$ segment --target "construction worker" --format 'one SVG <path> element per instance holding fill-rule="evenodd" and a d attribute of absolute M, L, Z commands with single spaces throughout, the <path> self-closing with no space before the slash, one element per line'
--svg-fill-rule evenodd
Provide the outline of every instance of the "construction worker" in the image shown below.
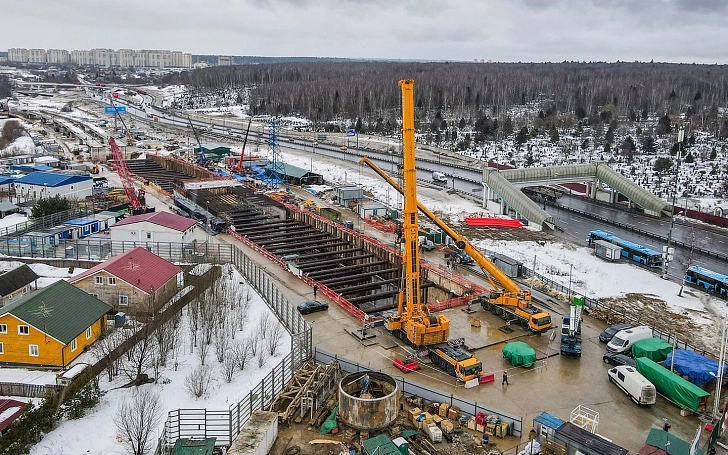
<path fill-rule="evenodd" d="M 502 385 L 508 385 L 508 377 L 507 370 L 504 370 L 502 376 Z"/>
<path fill-rule="evenodd" d="M 318 287 L 317 283 L 316 285 L 315 283 L 313 287 L 314 299 L 316 299 L 317 295 Z"/>

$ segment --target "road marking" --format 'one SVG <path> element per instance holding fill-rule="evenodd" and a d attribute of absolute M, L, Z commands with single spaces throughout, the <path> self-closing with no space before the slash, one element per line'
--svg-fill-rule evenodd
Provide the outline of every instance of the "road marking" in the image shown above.
<path fill-rule="evenodd" d="M 574 218 L 570 218 L 572 219 L 570 220 L 578 223 L 581 222 L 581 221 Z"/>
<path fill-rule="evenodd" d="M 649 224 L 644 222 L 638 221 L 637 222 L 638 224 L 647 225 Z"/>
<path fill-rule="evenodd" d="M 722 240 L 718 240 L 719 243 L 726 243 Z"/>

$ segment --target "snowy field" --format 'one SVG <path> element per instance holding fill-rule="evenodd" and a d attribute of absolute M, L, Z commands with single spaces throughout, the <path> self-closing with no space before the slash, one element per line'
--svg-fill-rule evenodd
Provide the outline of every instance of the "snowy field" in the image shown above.
<path fill-rule="evenodd" d="M 44 288 L 56 282 L 81 273 L 87 270 L 81 268 L 55 267 L 40 263 L 36 263 L 27 265 L 40 277 L 37 281 L 38 288 Z M 24 263 L 17 261 L 0 261 L 0 272 L 5 272 L 16 268 L 23 265 Z M 68 273 L 70 269 L 72 272 Z"/>
<path fill-rule="evenodd" d="M 570 272 L 572 293 L 610 302 L 627 309 L 637 315 L 641 311 L 664 311 L 672 313 L 671 319 L 686 329 L 695 330 L 696 340 L 715 353 L 720 349 L 718 332 L 715 328 L 728 314 L 728 309 L 724 301 L 688 286 L 684 288 L 682 296 L 678 296 L 680 284 L 662 279 L 659 275 L 629 263 L 610 263 L 595 256 L 591 248 L 551 242 L 472 240 L 477 247 L 503 254 L 523 262 L 526 267 L 533 268 L 534 255 L 536 260 L 536 272 L 568 288 Z"/>
<path fill-rule="evenodd" d="M 333 186 L 348 184 L 360 185 L 365 191 L 369 191 L 373 194 L 375 199 L 386 204 L 390 207 L 400 207 L 402 203 L 402 196 L 378 176 L 369 167 L 352 164 L 347 164 L 335 159 L 316 155 L 311 163 L 310 154 L 306 156 L 282 151 L 283 162 L 305 169 L 313 168 L 313 172 L 323 175 L 328 185 Z M 463 198 L 456 194 L 445 196 L 446 190 L 440 188 L 420 187 L 418 189 L 418 200 L 431 210 L 445 215 L 492 216 L 475 201 Z"/>
<path fill-rule="evenodd" d="M 163 427 L 168 411 L 181 408 L 192 409 L 225 410 L 245 396 L 262 378 L 290 352 L 290 337 L 260 297 L 246 285 L 239 285 L 244 280 L 234 269 L 228 268 L 218 282 L 226 282 L 225 286 L 233 287 L 236 295 L 250 298 L 244 318 L 238 318 L 232 327 L 235 331 L 234 343 L 260 342 L 257 355 L 248 359 L 244 371 L 236 367 L 231 382 L 225 382 L 224 363 L 217 362 L 215 346 L 210 345 L 205 357 L 205 366 L 201 368 L 210 374 L 207 389 L 200 398 L 195 398 L 185 385 L 187 378 L 200 369 L 202 331 L 198 332 L 197 347 L 192 348 L 191 310 L 192 304 L 185 309 L 177 327 L 177 337 L 166 367 L 161 367 L 157 383 L 139 386 L 159 396 L 162 412 L 154 433 L 152 450 Z M 93 455 L 126 454 L 126 447 L 118 433 L 114 421 L 123 400 L 131 400 L 137 391 L 136 387 L 120 388 L 130 380 L 122 373 L 109 382 L 105 371 L 100 377 L 100 388 L 106 392 L 97 406 L 92 409 L 81 419 L 64 421 L 32 449 L 31 455 L 65 455 L 88 454 Z M 267 320 L 267 340 L 276 332 L 281 335 L 280 343 L 273 356 L 269 355 L 267 343 L 261 339 L 260 330 L 263 320 Z M 237 330 L 241 319 L 243 330 Z M 89 437 L 89 429 L 93 429 L 93 437 Z M 226 355 L 231 356 L 232 346 Z M 146 371 L 152 377 L 153 371 Z M 240 314 L 232 310 L 231 314 Z"/>

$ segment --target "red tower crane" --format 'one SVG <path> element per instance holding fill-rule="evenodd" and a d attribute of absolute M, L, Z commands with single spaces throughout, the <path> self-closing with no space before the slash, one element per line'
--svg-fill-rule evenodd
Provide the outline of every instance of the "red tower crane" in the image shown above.
<path fill-rule="evenodd" d="M 135 186 L 122 151 L 116 143 L 113 137 L 109 137 L 109 144 L 112 152 L 112 156 L 116 164 L 117 170 L 121 180 L 122 185 L 131 205 L 133 215 L 146 213 L 145 192 L 143 189 L 136 190 Z"/>

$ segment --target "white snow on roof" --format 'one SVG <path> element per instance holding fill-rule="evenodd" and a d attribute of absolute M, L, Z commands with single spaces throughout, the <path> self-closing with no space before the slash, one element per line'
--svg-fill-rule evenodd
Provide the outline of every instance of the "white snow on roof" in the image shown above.
<path fill-rule="evenodd" d="M 16 407 L 11 407 L 6 409 L 1 413 L 0 414 L 0 423 L 4 422 L 6 420 L 12 416 L 14 414 L 21 409 L 19 406 L 14 406 Z"/>

